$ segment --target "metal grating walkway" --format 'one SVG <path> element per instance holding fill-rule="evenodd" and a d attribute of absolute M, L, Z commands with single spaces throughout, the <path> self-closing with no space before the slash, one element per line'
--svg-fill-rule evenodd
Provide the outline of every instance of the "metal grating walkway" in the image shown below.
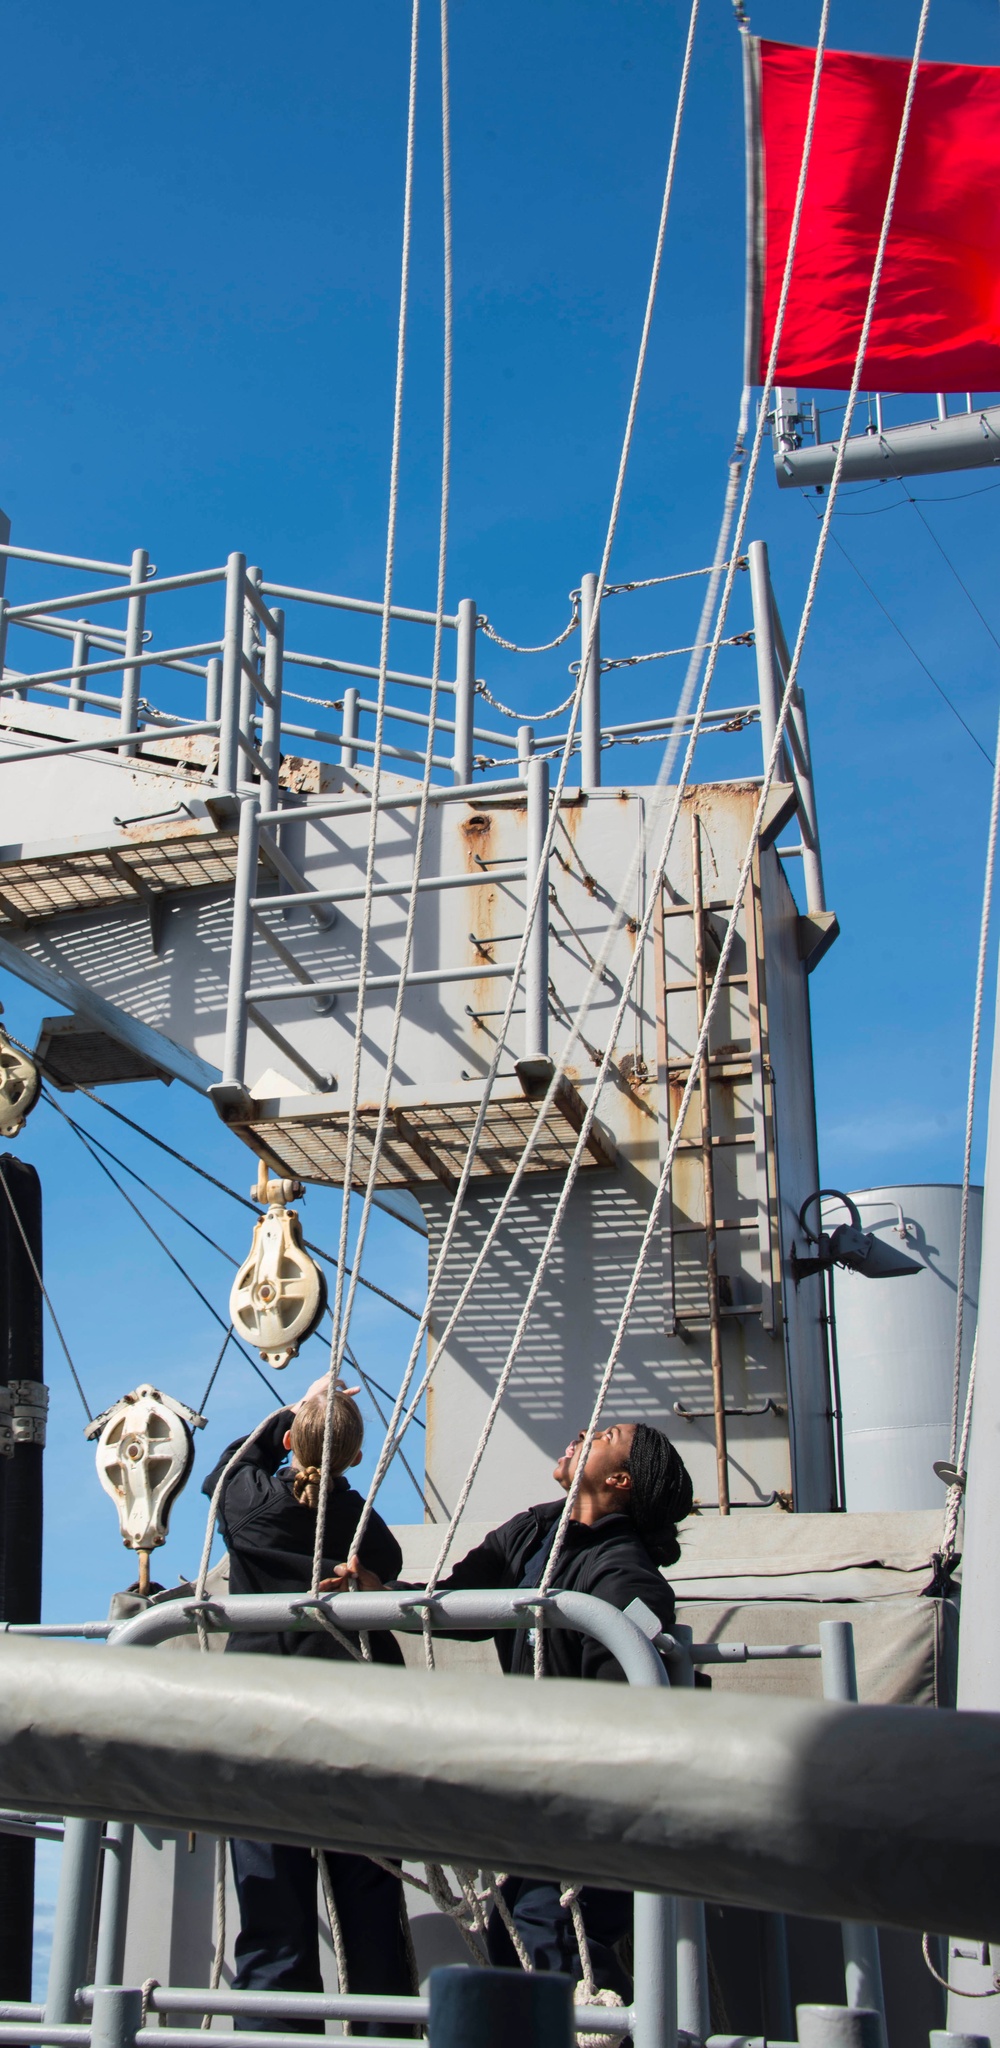
<path fill-rule="evenodd" d="M 453 1190 L 458 1183 L 479 1105 L 472 1094 L 442 1104 L 398 1103 L 390 1109 L 379 1161 L 376 1187 L 398 1187 L 438 1182 Z M 296 1116 L 283 1105 L 259 1103 L 227 1110 L 226 1119 L 239 1136 L 287 1175 L 311 1182 L 343 1186 L 348 1117 L 346 1108 L 307 1110 Z M 509 1179 L 520 1161 L 538 1106 L 521 1094 L 491 1100 L 473 1168 L 473 1180 Z M 552 1112 L 527 1166 L 527 1174 L 563 1174 L 575 1147 L 582 1103 L 574 1088 Z M 354 1185 L 364 1188 L 369 1172 L 378 1117 L 377 1103 L 360 1104 L 354 1166 Z M 616 1166 L 618 1154 L 604 1133 L 595 1125 L 583 1163 L 588 1168 Z"/>
<path fill-rule="evenodd" d="M 233 885 L 237 843 L 233 832 L 189 831 L 165 837 L 162 825 L 156 841 L 134 842 L 125 838 L 114 844 L 0 862 L 0 924 L 22 929 L 69 915 L 92 912 L 116 903 L 141 901 L 145 903 L 173 892 Z"/>

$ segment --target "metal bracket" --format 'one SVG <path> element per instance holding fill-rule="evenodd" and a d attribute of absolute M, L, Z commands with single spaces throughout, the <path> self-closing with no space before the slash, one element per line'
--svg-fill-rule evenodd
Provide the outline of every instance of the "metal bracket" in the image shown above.
<path fill-rule="evenodd" d="M 46 1421 L 49 1404 L 49 1388 L 42 1382 L 31 1379 L 14 1379 L 9 1382 L 7 1390 L 11 1407 L 12 1443 L 33 1443 L 44 1447 L 46 1440 Z"/>

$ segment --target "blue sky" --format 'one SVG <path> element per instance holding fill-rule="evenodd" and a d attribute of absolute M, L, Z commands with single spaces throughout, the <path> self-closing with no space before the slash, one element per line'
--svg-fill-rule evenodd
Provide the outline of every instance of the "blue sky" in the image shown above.
<path fill-rule="evenodd" d="M 4 263 L 0 275 L 0 496 L 19 542 L 122 559 L 144 544 L 164 573 L 209 564 L 240 547 L 274 578 L 375 596 L 381 593 L 398 274 L 409 9 L 397 0 L 356 8 L 305 1 L 279 16 L 258 2 L 144 13 L 110 0 L 94 11 L 51 0 L 6 20 Z M 566 593 L 600 557 L 648 275 L 687 9 L 675 0 L 453 0 L 456 345 L 454 481 L 448 603 L 471 594 L 508 638 L 547 640 L 567 617 Z M 846 1185 L 958 1178 L 989 767 L 835 547 L 830 552 L 804 666 L 830 895 L 843 935 L 812 982 L 823 1178 Z M 708 561 L 739 402 L 743 288 L 743 136 L 738 39 L 727 0 L 705 0 L 656 325 L 612 575 L 624 581 Z M 146 1377 L 195 1402 L 217 1350 L 215 1325 L 53 1111 L 41 1107 L 17 1148 L 44 1174 L 48 1282 L 94 1408 Z M 990 754 L 997 721 L 998 651 L 913 508 L 884 491 L 845 494 L 834 531 Z M 437 523 L 441 345 L 436 21 L 425 7 L 413 275 L 396 587 L 402 602 L 432 603 Z M 46 1605 L 49 1616 L 102 1612 L 124 1566 L 111 1507 L 98 1494 L 81 1414 L 51 1332 Z M 918 485 L 922 510 L 997 634 L 998 486 L 985 474 Z M 179 1086 L 115 1090 L 115 1104 L 244 1192 L 253 1163 L 205 1104 Z M 236 1256 L 247 1244 L 249 1217 L 89 1105 L 64 1105 Z M 765 464 L 749 531 L 768 540 L 785 623 L 794 623 L 815 541 L 817 501 L 778 492 Z M 693 636 L 698 586 L 609 602 L 605 653 L 679 644 Z M 831 43 L 906 55 L 915 30 L 917 0 L 833 0 Z M 993 0 L 937 0 L 927 55 L 1000 63 L 1000 18 Z M 566 652 L 520 661 L 492 649 L 480 666 L 508 702 L 554 704 L 566 691 Z M 264 1390 L 232 1356 L 217 1381 L 198 1467 L 261 1412 Z M 408 1318 L 364 1296 L 354 1330 L 361 1360 L 390 1387 L 410 1341 Z M 414 1305 L 424 1278 L 419 1240 L 379 1220 L 366 1269 Z M 615 716 L 655 716 L 673 702 L 678 665 L 622 672 L 605 699 Z M 225 1263 L 163 1211 L 156 1225 L 221 1312 L 229 1286 Z M 752 10 L 755 31 L 811 41 L 818 7 L 770 0 Z M 711 776 L 759 767 L 755 735 L 707 744 L 698 772 Z M 202 1508 L 193 1489 L 178 1507 L 168 1561 L 195 1570 Z M 30 1043 L 47 1005 L 5 976 L 7 1022 Z M 716 702 L 753 698 L 753 656 L 735 649 L 721 666 Z M 339 1198 L 316 1189 L 304 1205 L 308 1235 L 335 1244 Z M 618 754 L 616 777 L 653 779 L 655 753 Z M 393 1515 L 410 1518 L 416 1497 L 400 1475 L 385 1496 Z M 21 569 L 9 587 L 22 596 L 42 586 Z"/>

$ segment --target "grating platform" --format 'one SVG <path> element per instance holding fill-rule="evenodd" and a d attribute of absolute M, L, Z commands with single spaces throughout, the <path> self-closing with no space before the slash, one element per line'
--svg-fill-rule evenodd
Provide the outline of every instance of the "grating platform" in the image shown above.
<path fill-rule="evenodd" d="M 93 912 L 118 902 L 147 903 L 173 892 L 231 886 L 235 876 L 237 841 L 235 832 L 186 828 L 172 831 L 159 825 L 156 840 L 135 841 L 123 836 L 115 842 L 35 853 L 29 857 L 4 859 L 0 849 L 0 924 L 23 929 L 72 914 Z"/>
<path fill-rule="evenodd" d="M 221 1091 L 212 1091 L 224 1119 L 249 1146 L 290 1177 L 335 1186 L 344 1185 L 348 1116 L 346 1108 L 332 1108 L 324 1098 L 260 1102 L 220 1100 Z M 480 1095 L 473 1086 L 438 1104 L 401 1098 L 391 1107 L 381 1149 L 376 1187 L 388 1188 L 441 1182 L 452 1191 L 458 1184 L 479 1106 Z M 537 1105 L 522 1092 L 491 1099 L 473 1167 L 473 1180 L 510 1179 L 519 1163 L 535 1120 Z M 571 1160 L 585 1106 L 573 1084 L 565 1081 L 526 1169 L 529 1174 L 562 1174 Z M 376 1103 L 360 1104 L 352 1184 L 362 1188 L 367 1184 L 379 1111 Z M 618 1164 L 617 1148 L 602 1128 L 592 1127 L 583 1166 L 611 1169 Z"/>

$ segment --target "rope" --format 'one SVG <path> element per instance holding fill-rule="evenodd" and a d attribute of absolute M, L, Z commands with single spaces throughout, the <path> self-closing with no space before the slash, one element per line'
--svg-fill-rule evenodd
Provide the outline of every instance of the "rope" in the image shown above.
<path fill-rule="evenodd" d="M 401 265 L 383 602 L 380 641 L 378 690 L 359 963 L 359 980 L 344 1163 L 344 1184 L 334 1302 L 332 1309 L 331 1369 L 328 1385 L 322 1457 L 322 1496 L 325 1500 L 331 1474 L 332 1443 L 331 1422 L 338 1364 L 342 1356 L 341 1325 L 344 1302 L 344 1268 L 350 1223 L 354 1162 L 356 1150 L 367 988 L 370 953 L 382 759 L 398 505 L 403 395 L 406 349 L 412 221 L 420 0 L 412 0 Z M 313 1565 L 313 1590 L 317 1591 L 322 1573 L 322 1527 L 318 1520 Z M 432 702 L 428 735 L 428 754 L 433 734 L 434 707 Z M 370 1206 L 366 1190 L 365 1212 Z"/>
<path fill-rule="evenodd" d="M 930 1935 L 925 1932 L 922 1937 L 921 1945 L 924 1962 L 930 1973 L 940 1985 L 952 1994 L 964 1998 L 984 1999 L 997 1996 L 1000 1986 L 995 1984 L 993 1988 L 983 1991 L 965 1990 L 951 1983 L 945 1976 L 941 1975 L 931 1960 L 929 1951 Z"/>
<path fill-rule="evenodd" d="M 154 1977 L 149 1977 L 143 1981 L 140 1988 L 141 1996 L 140 2021 L 140 2027 L 144 2029 L 147 2024 L 150 1997 L 153 1991 L 159 1988 L 161 1980 Z"/>
<path fill-rule="evenodd" d="M 797 679 L 839 485 L 882 270 L 931 0 L 923 0 L 888 193 L 846 409 L 823 524 L 818 539 L 795 644 L 747 849 L 734 894 L 734 900 L 701 1027 L 651 1208 L 574 1476 L 541 1581 L 543 1593 L 551 1585 L 588 1458 L 658 1222 L 660 1210 L 715 1015 L 758 842 L 764 811 L 780 754 L 785 726 L 797 686 Z M 824 0 L 820 39 L 816 54 L 807 141 L 815 114 L 829 4 Z M 800 216 L 807 164 L 805 152 L 795 213 Z M 758 424 L 758 445 L 766 406 L 766 392 Z M 776 346 L 774 342 L 769 370 L 773 374 Z M 790 264 L 786 262 L 785 285 L 790 281 Z"/>
<path fill-rule="evenodd" d="M 228 1844 L 226 1838 L 217 1838 L 215 1848 L 214 1912 L 216 1936 L 208 1989 L 217 1991 L 221 1982 L 226 1946 L 226 1859 Z M 211 2029 L 213 2015 L 209 2012 L 204 2015 L 201 2022 L 201 2030 L 206 2031 Z"/>
<path fill-rule="evenodd" d="M 636 590 L 654 587 L 684 580 L 713 575 L 713 564 L 707 567 L 611 585 L 607 587 L 604 593 L 605 597 L 630 593 Z"/>
<path fill-rule="evenodd" d="M 968 1447 L 972 1418 L 977 1365 L 978 1334 L 974 1340 L 959 1449 L 954 1463 L 959 1478 L 948 1490 L 942 1539 L 942 1567 L 946 1569 L 950 1561 L 954 1559 L 958 1520 L 966 1481 Z"/>
<path fill-rule="evenodd" d="M 535 646 L 523 646 L 505 639 L 495 631 L 487 617 L 483 614 L 477 617 L 477 625 L 491 641 L 508 651 L 521 654 L 536 654 L 554 650 L 567 641 L 579 625 L 579 593 L 571 593 L 572 615 L 566 627 L 551 641 Z M 494 703 L 483 685 L 477 684 L 478 691 Z M 542 716 L 555 715 L 550 713 Z"/>
<path fill-rule="evenodd" d="M 645 663 L 703 651 L 708 643 L 702 642 L 694 645 L 618 658 L 609 659 L 602 661 L 602 671 L 607 671 L 631 667 Z M 754 642 L 753 632 L 743 632 L 719 641 L 718 646 L 752 646 Z"/>
<path fill-rule="evenodd" d="M 979 936 L 971 1042 L 965 1129 L 957 1274 L 957 1292 L 949 1459 L 955 1465 L 959 1442 L 959 1414 L 962 1362 L 971 1166 L 983 1003 L 991 912 L 1000 796 L 1000 736 L 999 732 L 993 779 Z M 957 1522 L 961 1488 L 957 1485 L 949 1489 L 945 1519 L 945 1555 L 951 1555 Z"/>
<path fill-rule="evenodd" d="M 557 706 L 553 709 L 542 712 L 518 711 L 504 704 L 491 692 L 483 681 L 477 680 L 475 687 L 477 693 L 499 713 L 518 723 L 538 724 L 551 720 L 565 712 L 574 701 L 575 689 Z"/>
<path fill-rule="evenodd" d="M 0 1181 L 30 1263 L 35 1278 L 46 1304 L 73 1380 L 90 1423 L 94 1418 L 62 1330 L 43 1280 L 41 1272 L 23 1225 L 2 1167 L 0 1167 Z"/>
<path fill-rule="evenodd" d="M 442 449 L 435 625 L 427 733 L 406 921 L 384 1078 L 355 1250 L 354 1273 L 360 1270 L 388 1118 L 420 895 L 419 889 L 426 839 L 434 761 L 433 748 L 441 670 L 450 507 L 453 360 L 453 281 L 449 29 L 447 0 L 440 0 L 440 45 L 442 129 L 442 211 L 444 302 L 443 306 Z M 334 1315 L 323 1467 L 325 1477 L 329 1470 L 328 1438 L 334 1386 L 342 1361 L 356 1295 L 354 1275 L 341 1313 L 342 1288 L 338 1286 Z M 362 950 L 364 974 L 367 938 L 370 931 L 377 832 L 377 788 L 373 782 Z M 391 542 L 387 552 L 386 597 L 379 695 L 380 717 L 387 661 L 391 587 Z M 413 115 L 415 93 L 417 13 L 419 0 L 414 0 L 408 178 L 412 185 Z M 356 1114 L 356 1096 L 360 1086 L 361 1037 L 363 990 L 359 990 L 351 1112 Z M 345 1250 L 353 1157 L 350 1129 L 346 1151 L 342 1243 Z M 322 1571 L 319 1540 L 314 1560 L 314 1589 Z M 401 366 L 397 400 L 401 401 Z"/>
<path fill-rule="evenodd" d="M 592 613 L 541 854 L 526 910 L 524 929 L 495 1046 L 424 1307 L 391 1420 L 358 1527 L 357 1542 L 361 1540 L 378 1490 L 401 1436 L 419 1402 L 433 1367 L 433 1359 L 401 1428 L 400 1424 L 445 1265 L 450 1253 L 509 1030 L 532 929 L 547 873 L 583 690 L 595 640 L 601 600 L 616 532 L 648 349 L 662 259 L 700 0 L 693 0 L 690 17 L 651 274 L 631 394 Z M 446 1333 L 437 1339 L 435 1356 L 440 1356 L 481 1264 L 479 1258 L 448 1323 Z M 555 1076 L 528 1143 L 537 1141 L 554 1094 Z M 511 1198 L 519 1175 L 509 1186 L 487 1240 L 491 1244 Z M 527 1150 L 518 1165 L 522 1171 L 528 1156 Z"/>
<path fill-rule="evenodd" d="M 349 1985 L 346 1952 L 342 1928 L 325 1855 L 321 1850 L 314 1850 L 314 1855 L 318 1865 L 337 1968 L 339 1991 L 345 1997 L 349 1991 Z M 349 2019 L 343 2022 L 343 2032 L 348 2035 L 353 2035 L 353 2025 Z"/>
<path fill-rule="evenodd" d="M 655 892 L 661 881 L 680 810 L 682 795 L 690 770 L 710 687 L 727 608 L 733 585 L 748 514 L 749 504 L 763 440 L 767 392 L 771 388 L 786 308 L 792 267 L 797 241 L 813 134 L 820 72 L 829 11 L 828 0 L 824 0 L 798 186 L 789 239 L 783 283 L 779 303 L 765 401 L 758 413 L 757 425 L 745 480 L 735 543 L 727 561 L 729 538 L 742 460 L 742 451 L 749 405 L 749 389 L 744 389 L 736 447 L 731 460 L 726 498 L 715 557 L 715 571 L 706 594 L 699 639 L 704 639 L 714 606 L 723 565 L 726 569 L 726 581 L 720 605 L 713 643 L 706 666 L 700 697 L 693 722 L 680 782 L 678 786 L 661 860 L 648 901 L 644 926 L 637 937 L 622 999 L 623 1005 L 636 973 L 655 905 Z M 580 1032 L 581 1021 L 601 980 L 621 907 L 629 898 L 647 849 L 645 833 L 642 847 L 636 849 L 615 919 L 609 926 L 599 961 L 595 966 L 581 1005 L 560 1056 L 560 1061 L 514 1174 L 488 1233 L 443 1332 L 438 1336 L 435 1357 L 441 1354 L 469 1296 L 503 1221 L 551 1107 L 560 1075 L 569 1059 Z M 433 1372 L 434 1360 L 430 1363 L 401 1426 L 399 1420 L 415 1367 L 419 1343 L 427 1326 L 439 1276 L 457 1223 L 457 1212 L 464 1193 L 469 1167 L 467 1159 L 429 1292 L 421 1328 L 403 1380 L 393 1417 L 393 1436 L 387 1439 L 373 1479 L 366 1509 L 372 1501 L 397 1444 L 413 1416 Z M 554 1222 L 557 1229 L 580 1163 L 610 1059 L 619 1024 L 617 1017 L 602 1066 L 598 1075 L 591 1101 L 564 1184 L 562 1206 Z M 497 1412 L 513 1361 L 509 1358 L 481 1440 L 474 1455 L 473 1466 L 447 1533 L 438 1568 L 446 1555 Z M 470 1142 L 470 1158 L 474 1151 L 485 1114 L 485 1103 L 505 1040 L 521 963 L 520 958 L 513 978 L 512 989 L 487 1084 L 479 1117 Z M 700 660 L 700 652 L 692 654 L 681 700 L 681 712 L 685 714 L 693 692 Z M 679 727 L 673 734 L 661 768 L 660 786 L 669 783 L 679 744 Z M 689 65 L 694 22 L 693 18 L 689 31 L 685 65 Z M 547 1261 L 548 1251 L 556 1233 L 552 1230 L 543 1253 L 543 1261 Z M 542 1261 L 536 1271 L 535 1293 L 545 1266 Z M 551 840 L 551 830 L 543 852 L 547 855 Z M 586 671 L 589 649 L 582 664 L 582 672 Z M 572 726 L 566 745 L 572 740 Z"/>

